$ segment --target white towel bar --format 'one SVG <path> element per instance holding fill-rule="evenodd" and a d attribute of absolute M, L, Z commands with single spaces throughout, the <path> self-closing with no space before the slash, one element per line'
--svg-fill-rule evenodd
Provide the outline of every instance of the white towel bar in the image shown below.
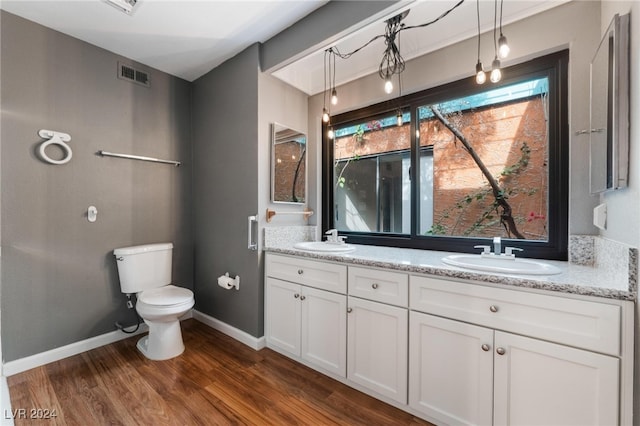
<path fill-rule="evenodd" d="M 175 165 L 176 167 L 181 165 L 181 162 L 177 161 L 170 160 L 166 160 L 150 157 L 133 155 L 116 153 L 108 152 L 102 150 L 97 152 L 102 156 L 114 157 L 131 159 L 145 161 L 162 163 Z"/>

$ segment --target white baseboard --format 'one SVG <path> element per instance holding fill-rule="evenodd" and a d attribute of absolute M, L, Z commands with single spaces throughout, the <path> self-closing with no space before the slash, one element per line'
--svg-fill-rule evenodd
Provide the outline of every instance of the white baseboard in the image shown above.
<path fill-rule="evenodd" d="M 131 334 L 126 334 L 118 330 L 77 342 L 64 346 L 16 360 L 4 363 L 2 367 L 2 374 L 5 376 L 11 376 L 28 370 L 75 355 L 140 334 L 147 332 L 148 328 L 146 324 L 141 323 L 139 330 Z M 259 350 L 265 347 L 265 341 L 264 337 L 257 338 L 245 332 L 207 315 L 194 310 L 191 310 L 180 318 L 181 320 L 193 318 L 227 335 L 256 350 Z"/>
<path fill-rule="evenodd" d="M 33 368 L 37 367 L 87 351 L 137 335 L 148 331 L 147 324 L 141 323 L 139 328 L 135 333 L 127 334 L 117 330 L 67 345 L 20 359 L 4 363 L 2 371 L 5 376 L 9 376 L 23 372 Z"/>
<path fill-rule="evenodd" d="M 263 336 L 258 338 L 251 335 L 219 320 L 196 310 L 193 310 L 193 318 L 211 327 L 212 328 L 221 332 L 250 347 L 255 350 L 260 350 L 266 346 L 265 338 Z"/>

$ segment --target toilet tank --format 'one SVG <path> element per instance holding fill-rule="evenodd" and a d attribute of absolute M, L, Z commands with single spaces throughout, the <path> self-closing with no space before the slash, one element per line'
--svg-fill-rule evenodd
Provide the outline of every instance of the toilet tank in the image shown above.
<path fill-rule="evenodd" d="M 173 247 L 172 243 L 161 243 L 119 248 L 115 249 L 113 253 L 116 259 L 121 289 L 122 293 L 137 293 L 146 290 L 171 284 L 172 257 L 172 251 Z"/>

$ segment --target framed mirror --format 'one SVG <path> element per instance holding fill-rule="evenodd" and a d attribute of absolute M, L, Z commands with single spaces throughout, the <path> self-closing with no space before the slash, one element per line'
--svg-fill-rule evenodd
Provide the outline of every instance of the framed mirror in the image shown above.
<path fill-rule="evenodd" d="M 272 123 L 271 130 L 271 202 L 278 203 L 305 204 L 306 200 L 306 143 L 307 139 L 306 134 L 277 123 Z"/>
<path fill-rule="evenodd" d="M 590 192 L 594 194 L 626 187 L 628 178 L 629 146 L 629 14 L 621 16 L 615 15 L 598 48 L 591 63 L 590 118 L 590 128 L 585 132 L 590 134 Z"/>

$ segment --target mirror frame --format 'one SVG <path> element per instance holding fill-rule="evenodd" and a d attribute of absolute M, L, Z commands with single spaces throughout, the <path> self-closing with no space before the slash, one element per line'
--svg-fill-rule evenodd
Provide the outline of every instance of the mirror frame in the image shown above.
<path fill-rule="evenodd" d="M 628 184 L 629 158 L 629 14 L 620 16 L 616 13 L 603 37 L 591 63 L 590 70 L 590 125 L 588 130 L 584 132 L 590 134 L 590 194 L 596 194 L 611 190 L 625 188 Z M 594 64 L 598 59 L 605 60 L 608 65 L 607 73 L 607 81 L 598 81 L 594 76 Z M 602 87 L 603 84 L 607 89 L 607 95 L 604 100 L 594 98 L 595 87 Z M 600 111 L 606 111 L 607 116 L 604 121 L 594 115 Z M 597 149 L 604 139 L 606 143 L 606 150 Z M 606 151 L 605 156 L 597 154 Z M 603 166 L 605 170 L 604 180 L 602 170 Z M 604 122 L 606 127 L 601 127 Z"/>
<path fill-rule="evenodd" d="M 271 124 L 271 153 L 270 157 L 271 167 L 271 196 L 270 198 L 272 203 L 281 204 L 304 205 L 307 201 L 307 194 L 308 190 L 307 186 L 308 182 L 307 175 L 308 164 L 307 159 L 307 149 L 306 145 L 308 140 L 308 137 L 306 133 L 282 124 L 275 122 Z M 276 167 L 277 161 L 275 157 L 276 153 L 275 147 L 277 142 L 276 137 L 277 131 L 288 130 L 304 136 L 305 140 L 304 161 L 304 187 L 303 200 L 298 202 L 294 201 L 288 201 L 276 200 L 276 193 L 275 189 L 276 185 Z"/>

